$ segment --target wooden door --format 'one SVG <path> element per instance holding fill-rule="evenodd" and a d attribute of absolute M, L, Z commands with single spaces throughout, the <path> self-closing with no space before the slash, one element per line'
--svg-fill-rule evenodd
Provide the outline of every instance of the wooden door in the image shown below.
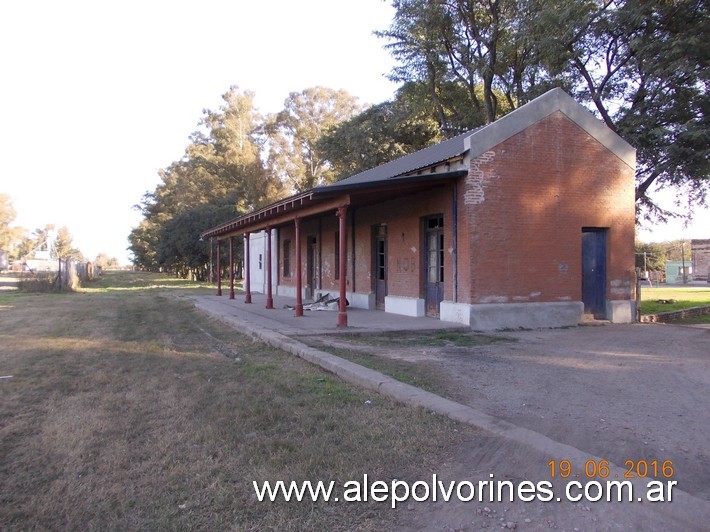
<path fill-rule="evenodd" d="M 584 305 L 584 312 L 603 318 L 606 312 L 606 229 L 584 228 L 582 234 L 582 298 Z"/>
<path fill-rule="evenodd" d="M 444 260 L 445 256 L 444 247 L 443 215 L 426 219 L 425 238 L 425 290 L 426 312 L 427 316 L 439 317 L 440 304 L 443 299 L 444 291 Z"/>
<path fill-rule="evenodd" d="M 385 306 L 385 297 L 387 294 L 387 253 L 386 230 L 386 226 L 378 226 L 374 228 L 373 249 L 373 276 L 375 280 L 376 309 L 384 310 Z"/>

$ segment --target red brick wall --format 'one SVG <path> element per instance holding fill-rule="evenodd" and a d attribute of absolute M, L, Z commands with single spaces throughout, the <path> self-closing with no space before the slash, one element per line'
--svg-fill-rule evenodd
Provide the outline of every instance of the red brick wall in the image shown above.
<path fill-rule="evenodd" d="M 561 113 L 557 112 L 504 142 L 472 162 L 468 177 L 462 180 L 459 192 L 461 223 L 459 227 L 459 301 L 472 303 L 581 300 L 581 236 L 583 227 L 607 227 L 607 299 L 628 299 L 632 297 L 634 261 L 634 171 Z"/>
<path fill-rule="evenodd" d="M 445 263 L 445 297 L 450 297 L 452 264 L 451 255 L 447 250 L 451 248 L 452 208 L 452 200 L 451 185 L 447 184 L 418 194 L 407 196 L 373 205 L 357 208 L 355 212 L 356 252 L 356 273 L 355 284 L 357 293 L 366 293 L 374 291 L 372 229 L 374 225 L 387 224 L 387 294 L 410 297 L 423 297 L 423 234 L 422 219 L 427 216 L 444 214 L 444 236 L 447 253 Z"/>
<path fill-rule="evenodd" d="M 307 287 L 307 277 L 308 243 L 309 237 L 315 237 L 317 252 L 320 256 L 320 260 L 316 260 L 317 276 L 319 285 L 317 289 L 324 291 L 337 292 L 338 288 L 334 266 L 335 234 L 338 230 L 338 220 L 334 211 L 331 217 L 327 215 L 319 219 L 306 220 L 301 222 L 301 259 L 302 287 Z M 295 224 L 279 226 L 279 284 L 287 286 L 296 286 L 296 274 L 297 270 L 296 259 Z M 285 240 L 291 240 L 290 251 L 290 277 L 284 278 L 283 273 L 283 253 Z"/>
<path fill-rule="evenodd" d="M 634 257 L 634 187 L 633 170 L 562 114 L 558 112 L 502 143 L 472 162 L 468 176 L 457 183 L 458 223 L 458 280 L 457 301 L 464 303 L 581 301 L 581 240 L 583 227 L 607 228 L 607 299 L 632 299 L 633 293 Z M 366 294 L 374 291 L 372 238 L 374 225 L 387 224 L 388 295 L 423 297 L 423 217 L 443 214 L 445 249 L 445 300 L 453 301 L 453 206 L 451 184 L 446 184 L 424 192 L 370 205 L 349 208 L 347 220 L 347 290 Z M 335 293 L 339 289 L 335 271 L 335 234 L 338 229 L 338 219 L 334 212 L 319 219 L 302 221 L 302 258 L 303 286 L 306 286 L 307 237 L 314 234 L 319 240 L 320 290 Z M 280 253 L 285 239 L 291 239 L 291 279 L 282 278 L 282 260 L 279 265 L 279 284 L 295 286 L 295 233 L 292 225 L 280 228 Z M 355 235 L 355 258 L 353 262 L 353 216 Z"/>

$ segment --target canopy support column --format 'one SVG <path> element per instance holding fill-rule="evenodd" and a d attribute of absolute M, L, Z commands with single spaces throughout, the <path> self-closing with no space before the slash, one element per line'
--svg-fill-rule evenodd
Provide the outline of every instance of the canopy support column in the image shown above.
<path fill-rule="evenodd" d="M 347 239 L 346 228 L 346 224 L 347 206 L 339 206 L 337 212 L 339 220 L 339 307 L 337 327 L 347 327 L 348 323 L 347 313 L 346 284 Z"/>
<path fill-rule="evenodd" d="M 218 237 L 216 240 L 216 259 L 217 289 L 216 296 L 222 296 L 221 277 L 220 251 L 220 241 Z"/>
<path fill-rule="evenodd" d="M 302 275 L 301 252 L 301 233 L 300 220 L 297 216 L 294 220 L 295 228 L 295 244 L 296 254 L 295 258 L 296 266 L 296 293 L 295 316 L 298 317 L 303 317 L 302 284 Z"/>
<path fill-rule="evenodd" d="M 244 236 L 245 266 L 245 304 L 252 304 L 251 296 L 250 283 L 250 233 L 246 232 Z"/>
<path fill-rule="evenodd" d="M 267 293 L 266 305 L 265 309 L 273 309 L 272 278 L 272 263 L 271 259 L 272 255 L 271 231 L 271 227 L 267 227 L 265 230 L 267 239 L 266 261 Z"/>
<path fill-rule="evenodd" d="M 230 288 L 229 299 L 235 299 L 234 286 L 234 279 L 235 275 L 234 268 L 233 242 L 233 238 L 231 235 L 229 238 L 229 258 L 230 266 L 229 271 L 230 269 Z"/>

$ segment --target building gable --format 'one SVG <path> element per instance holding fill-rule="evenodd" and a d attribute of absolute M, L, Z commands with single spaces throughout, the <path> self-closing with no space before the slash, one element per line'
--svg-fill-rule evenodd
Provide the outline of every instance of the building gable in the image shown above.
<path fill-rule="evenodd" d="M 636 150 L 623 139 L 561 89 L 557 88 L 551 90 L 500 119 L 470 134 L 464 141 L 464 147 L 471 158 L 475 158 L 555 112 L 560 111 L 630 167 L 635 169 L 636 159 Z"/>

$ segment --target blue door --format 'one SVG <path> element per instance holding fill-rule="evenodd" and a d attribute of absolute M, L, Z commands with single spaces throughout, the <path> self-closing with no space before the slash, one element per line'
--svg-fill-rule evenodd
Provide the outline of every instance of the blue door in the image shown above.
<path fill-rule="evenodd" d="M 582 298 L 584 305 L 584 312 L 599 317 L 605 317 L 606 307 L 606 230 L 597 228 L 583 228 L 582 233 Z"/>

